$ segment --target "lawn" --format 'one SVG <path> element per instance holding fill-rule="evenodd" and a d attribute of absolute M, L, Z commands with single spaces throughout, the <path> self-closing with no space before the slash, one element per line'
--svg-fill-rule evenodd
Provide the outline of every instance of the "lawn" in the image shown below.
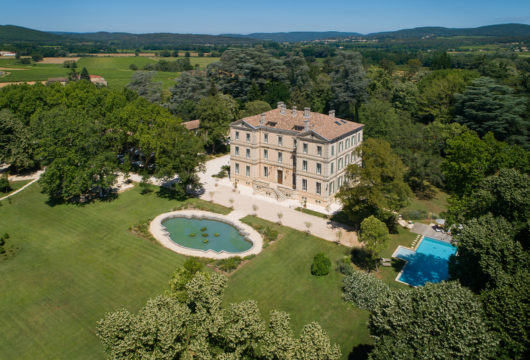
<path fill-rule="evenodd" d="M 18 248 L 16 255 L 0 261 L 0 328 L 3 334 L 0 338 L 0 359 L 30 359 L 41 358 L 66 359 L 96 359 L 104 357 L 103 349 L 94 333 L 96 323 L 105 313 L 123 307 L 135 312 L 150 298 L 164 291 L 173 271 L 185 258 L 149 241 L 131 234 L 128 229 L 161 213 L 180 206 L 180 202 L 157 196 L 155 192 L 142 196 L 138 187 L 123 193 L 114 201 L 93 203 L 83 206 L 46 204 L 47 198 L 36 184 L 13 197 L 11 202 L 3 201 L 0 210 L 0 233 L 10 233 L 9 245 Z M 341 345 L 346 359 L 353 346 L 370 342 L 366 325 L 367 313 L 353 308 L 341 300 L 341 275 L 334 271 L 324 278 L 313 277 L 309 271 L 312 258 L 317 252 L 324 252 L 334 262 L 348 251 L 344 248 L 288 228 L 280 228 L 283 237 L 230 276 L 225 302 L 233 302 L 251 298 L 257 300 L 265 315 L 274 308 L 291 313 L 294 329 L 298 332 L 303 325 L 315 320 L 321 324 L 333 340 Z M 213 207 L 208 202 L 192 200 L 205 209 Z M 217 211 L 226 212 L 226 208 L 216 206 Z"/>
<path fill-rule="evenodd" d="M 266 225 L 274 228 L 284 235 L 281 239 L 264 249 L 263 253 L 235 272 L 230 278 L 225 298 L 225 303 L 235 302 L 245 299 L 256 299 L 264 316 L 274 309 L 285 311 L 291 314 L 293 329 L 297 335 L 305 324 L 315 321 L 319 322 L 333 341 L 340 344 L 345 360 L 354 346 L 371 342 L 366 325 L 368 313 L 354 308 L 343 301 L 341 288 L 343 276 L 334 270 L 336 261 L 349 253 L 348 249 L 289 228 L 279 226 L 254 217 L 246 217 L 245 222 Z M 316 277 L 310 274 L 310 268 L 314 255 L 321 252 L 327 255 L 333 263 L 333 269 L 326 277 Z"/>
<path fill-rule="evenodd" d="M 129 68 L 130 64 L 135 64 L 140 70 L 146 65 L 162 59 L 169 61 L 175 60 L 176 58 L 134 57 L 82 57 L 78 62 L 78 72 L 85 66 L 90 74 L 103 76 L 107 81 L 110 88 L 118 88 L 123 87 L 128 84 L 134 71 Z M 44 81 L 51 77 L 64 77 L 68 75 L 69 69 L 64 68 L 61 64 L 49 64 L 19 65 L 15 59 L 0 59 L 0 67 L 11 68 L 19 68 L 25 70 L 4 70 L 10 72 L 10 74 L 0 78 L 0 82 L 23 81 Z M 178 72 L 158 72 L 153 80 L 162 82 L 163 89 L 166 90 L 172 85 L 179 74 Z M 192 65 L 199 64 L 202 70 L 209 64 L 219 60 L 219 58 L 203 57 L 191 57 L 190 61 Z"/>
<path fill-rule="evenodd" d="M 104 316 L 106 312 L 122 307 L 135 311 L 150 298 L 162 292 L 175 268 L 183 262 L 184 258 L 155 244 L 131 234 L 128 230 L 129 226 L 175 206 L 177 202 L 158 197 L 154 194 L 142 196 L 136 188 L 121 195 L 116 201 L 96 203 L 85 206 L 64 205 L 50 206 L 45 203 L 46 197 L 39 192 L 39 186 L 35 185 L 12 197 L 12 202 L 3 201 L 0 210 L 0 233 L 10 233 L 9 244 L 18 247 L 17 255 L 0 262 L 2 278 L 0 282 L 0 328 L 2 332 L 0 339 L 0 358 L 5 359 L 83 359 L 104 358 L 103 349 L 94 334 L 96 321 Z"/>
<path fill-rule="evenodd" d="M 1 192 L 0 193 L 0 198 L 1 198 L 17 190 L 25 185 L 31 181 L 33 180 L 21 180 L 19 181 L 11 181 L 9 182 L 11 189 L 11 190 L 5 193 Z"/>
<path fill-rule="evenodd" d="M 412 215 L 410 220 L 415 220 L 426 221 L 428 222 L 431 217 L 434 219 L 442 213 L 442 212 L 447 210 L 448 204 L 448 194 L 436 188 L 434 197 L 431 199 L 427 199 L 421 198 L 416 195 L 414 195 L 410 204 L 406 207 L 400 211 L 404 218 L 408 220 L 408 215 Z M 420 216 L 413 216 L 415 215 L 422 215 Z"/>

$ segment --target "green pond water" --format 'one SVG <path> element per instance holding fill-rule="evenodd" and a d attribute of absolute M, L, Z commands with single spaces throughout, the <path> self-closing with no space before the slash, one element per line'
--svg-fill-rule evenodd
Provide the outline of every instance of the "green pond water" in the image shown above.
<path fill-rule="evenodd" d="M 241 235 L 237 229 L 232 226 L 222 222 L 213 220 L 201 219 L 173 218 L 161 222 L 166 229 L 172 241 L 182 246 L 193 249 L 204 250 L 212 250 L 218 252 L 224 251 L 232 253 L 244 252 L 252 247 L 252 243 L 248 241 Z"/>

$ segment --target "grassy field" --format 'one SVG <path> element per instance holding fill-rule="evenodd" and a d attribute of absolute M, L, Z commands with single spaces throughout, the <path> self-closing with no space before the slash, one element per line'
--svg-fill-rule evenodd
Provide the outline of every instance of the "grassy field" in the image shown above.
<path fill-rule="evenodd" d="M 32 180 L 23 180 L 19 181 L 10 181 L 10 184 L 11 190 L 5 193 L 1 192 L 0 193 L 0 198 L 6 196 L 22 187 L 31 181 Z"/>
<path fill-rule="evenodd" d="M 156 244 L 131 234 L 128 227 L 144 222 L 150 218 L 181 205 L 178 201 L 165 199 L 153 193 L 142 196 L 138 187 L 121 194 L 115 201 L 94 203 L 85 206 L 65 205 L 49 206 L 36 183 L 13 198 L 11 202 L 3 201 L 0 210 L 0 233 L 10 233 L 10 245 L 18 249 L 15 255 L 0 262 L 0 328 L 3 334 L 0 338 L 0 359 L 33 359 L 37 358 L 70 359 L 99 359 L 104 357 L 102 347 L 94 334 L 96 321 L 103 317 L 105 313 L 123 307 L 135 312 L 150 298 L 164 291 L 174 269 L 184 261 L 184 257 L 167 250 Z M 366 325 L 367 314 L 343 302 L 341 298 L 341 275 L 333 270 L 327 277 L 317 278 L 310 275 L 310 265 L 315 254 L 323 251 L 333 262 L 349 253 L 347 249 L 288 228 L 281 227 L 283 237 L 230 276 L 225 302 L 240 301 L 251 298 L 256 299 L 265 315 L 273 308 L 291 313 L 294 331 L 299 331 L 303 325 L 315 320 L 321 324 L 333 341 L 340 344 L 346 358 L 355 345 L 371 342 Z M 193 201 L 209 209 L 211 204 L 198 200 Z M 263 222 L 250 216 L 247 221 Z M 216 211 L 225 211 L 221 206 Z"/>
<path fill-rule="evenodd" d="M 354 308 L 343 301 L 341 289 L 343 276 L 334 270 L 324 277 L 316 277 L 309 274 L 313 256 L 322 251 L 331 259 L 334 269 L 336 261 L 349 253 L 349 249 L 285 227 L 281 227 L 266 221 L 248 216 L 244 221 L 269 226 L 278 230 L 283 237 L 265 249 L 263 253 L 245 265 L 231 276 L 225 298 L 226 303 L 249 299 L 257 300 L 264 316 L 274 309 L 285 311 L 291 314 L 293 329 L 297 334 L 304 325 L 313 321 L 319 322 L 333 341 L 340 344 L 345 359 L 354 346 L 371 342 L 366 325 L 368 313 Z"/>
<path fill-rule="evenodd" d="M 435 196 L 431 199 L 422 199 L 415 195 L 412 199 L 411 203 L 406 207 L 399 212 L 406 213 L 412 211 L 416 211 L 423 212 L 425 215 L 423 219 L 417 219 L 420 220 L 427 221 L 430 219 L 431 213 L 433 218 L 440 215 L 442 212 L 447 210 L 448 204 L 448 194 L 436 188 Z"/>
<path fill-rule="evenodd" d="M 139 69 L 143 68 L 146 64 L 154 63 L 159 60 L 163 59 L 169 61 L 177 59 L 175 58 L 133 57 L 82 57 L 78 62 L 78 72 L 85 66 L 90 74 L 103 76 L 108 82 L 109 87 L 114 88 L 124 87 L 129 81 L 134 72 L 128 67 L 134 63 Z M 68 75 L 69 69 L 64 68 L 61 64 L 44 64 L 24 65 L 18 64 L 15 59 L 0 59 L 0 68 L 17 68 L 22 70 L 3 70 L 11 73 L 0 78 L 0 82 L 29 81 L 44 81 L 51 77 L 63 77 Z M 163 83 L 163 87 L 166 91 L 174 83 L 174 79 L 178 77 L 179 73 L 175 72 L 158 72 L 154 81 L 159 81 Z M 209 64 L 219 60 L 219 58 L 203 57 L 191 57 L 190 61 L 192 65 L 198 64 L 203 69 Z"/>

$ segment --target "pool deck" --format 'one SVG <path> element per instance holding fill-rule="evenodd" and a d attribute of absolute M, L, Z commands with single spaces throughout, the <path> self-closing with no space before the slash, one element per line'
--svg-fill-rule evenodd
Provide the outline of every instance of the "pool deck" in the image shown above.
<path fill-rule="evenodd" d="M 416 222 L 410 231 L 417 234 L 423 235 L 423 236 L 438 240 L 449 243 L 453 242 L 452 241 L 452 236 L 446 233 L 438 232 L 433 229 L 433 227 L 419 222 Z"/>
<path fill-rule="evenodd" d="M 261 236 L 255 229 L 248 225 L 241 222 L 239 219 L 245 215 L 234 211 L 227 215 L 223 215 L 206 211 L 194 210 L 181 210 L 160 214 L 150 223 L 149 230 L 155 239 L 163 246 L 177 253 L 189 256 L 202 257 L 214 259 L 225 259 L 237 256 L 242 258 L 251 255 L 255 255 L 261 252 L 263 245 L 263 240 Z M 246 238 L 252 242 L 253 246 L 248 250 L 238 253 L 232 253 L 223 251 L 219 252 L 212 250 L 207 251 L 185 247 L 178 244 L 172 240 L 162 223 L 165 219 L 176 218 L 174 217 L 193 218 L 201 218 L 224 222 L 237 228 Z"/>

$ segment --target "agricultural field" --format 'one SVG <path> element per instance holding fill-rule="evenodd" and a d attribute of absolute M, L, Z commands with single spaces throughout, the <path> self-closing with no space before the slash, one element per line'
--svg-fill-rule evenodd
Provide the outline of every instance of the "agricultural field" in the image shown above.
<path fill-rule="evenodd" d="M 0 286 L 0 327 L 4 334 L 0 339 L 0 358 L 32 359 L 37 358 L 62 358 L 91 359 L 104 357 L 103 350 L 94 332 L 96 323 L 106 313 L 123 307 L 135 312 L 149 299 L 164 291 L 173 271 L 184 262 L 185 257 L 174 253 L 146 239 L 132 234 L 129 228 L 181 205 L 181 202 L 158 196 L 156 190 L 143 195 L 139 186 L 123 193 L 115 200 L 98 202 L 86 205 L 49 204 L 45 195 L 41 193 L 37 183 L 0 205 L 0 231 L 10 233 L 9 245 L 16 247 L 16 255 L 0 261 L 2 279 Z M 368 313 L 343 302 L 341 295 L 342 276 L 333 269 L 328 276 L 318 278 L 309 274 L 313 256 L 321 251 L 334 262 L 350 254 L 351 250 L 292 229 L 269 223 L 255 217 L 246 217 L 245 222 L 274 227 L 280 232 L 280 239 L 265 248 L 263 252 L 230 275 L 224 303 L 256 299 L 265 317 L 272 308 L 291 313 L 293 329 L 297 333 L 307 322 L 318 321 L 334 341 L 341 345 L 344 360 L 356 345 L 371 343 L 366 323 Z M 397 244 L 410 245 L 410 233 L 399 233 L 386 251 L 391 253 Z M 196 206 L 225 213 L 226 208 L 200 200 L 192 199 Z M 388 267 L 379 275 L 393 286 L 397 270 Z"/>
<path fill-rule="evenodd" d="M 78 72 L 85 66 L 90 74 L 103 76 L 107 80 L 109 87 L 114 88 L 124 87 L 129 81 L 134 72 L 128 67 L 134 63 L 139 69 L 148 64 L 155 63 L 159 60 L 171 61 L 178 58 L 142 57 L 125 57 L 117 56 L 115 57 L 83 57 L 78 60 Z M 57 64 L 45 63 L 38 63 L 30 65 L 21 65 L 14 59 L 0 59 L 0 71 L 8 73 L 0 78 L 0 82 L 45 81 L 52 77 L 67 77 L 69 69 L 63 67 L 61 63 Z M 162 82 L 163 89 L 167 91 L 174 81 L 180 74 L 176 72 L 158 72 L 154 80 Z M 192 65 L 198 64 L 203 70 L 209 64 L 218 60 L 220 58 L 202 57 L 191 57 L 190 61 Z"/>

